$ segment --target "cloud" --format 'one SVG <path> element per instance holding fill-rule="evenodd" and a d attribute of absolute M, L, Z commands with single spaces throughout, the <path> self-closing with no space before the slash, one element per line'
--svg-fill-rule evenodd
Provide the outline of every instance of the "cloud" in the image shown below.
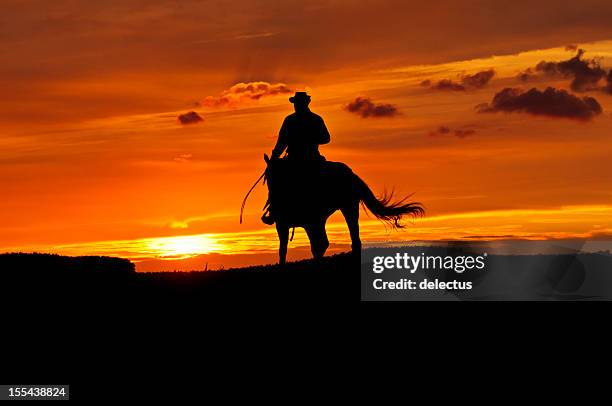
<path fill-rule="evenodd" d="M 250 33 L 240 34 L 235 36 L 234 39 L 247 39 L 264 38 L 273 36 L 278 34 L 275 32 L 253 32 L 255 33 Z"/>
<path fill-rule="evenodd" d="M 463 76 L 462 80 L 462 84 L 468 87 L 479 88 L 483 87 L 494 77 L 495 73 L 494 69 L 490 69 L 488 70 L 482 71 L 472 75 L 467 75 Z"/>
<path fill-rule="evenodd" d="M 605 88 L 605 91 L 610 94 L 612 94 L 612 70 L 610 70 L 606 78 L 607 84 Z"/>
<path fill-rule="evenodd" d="M 345 106 L 346 111 L 360 115 L 362 118 L 375 117 L 392 117 L 398 115 L 399 112 L 395 105 L 382 103 L 378 104 L 372 102 L 370 98 L 362 97 L 358 97 L 353 101 Z"/>
<path fill-rule="evenodd" d="M 585 52 L 583 49 L 579 49 L 576 55 L 568 60 L 559 62 L 552 62 L 542 61 L 537 64 L 535 70 L 546 75 L 560 75 L 573 78 L 571 84 L 571 89 L 578 92 L 598 89 L 598 82 L 606 76 L 606 71 L 602 68 L 598 59 L 581 59 Z"/>
<path fill-rule="evenodd" d="M 256 101 L 266 97 L 282 94 L 292 93 L 292 89 L 282 83 L 271 83 L 258 81 L 260 82 L 238 83 L 223 91 L 218 97 L 208 96 L 203 100 L 202 105 L 209 107 L 235 107 L 245 102 Z"/>
<path fill-rule="evenodd" d="M 428 87 L 435 90 L 462 91 L 470 89 L 478 89 L 483 87 L 495 76 L 495 69 L 489 69 L 487 70 L 478 72 L 471 75 L 464 75 L 460 76 L 460 83 L 454 81 L 450 79 L 442 79 L 435 83 L 434 83 L 429 79 L 425 80 L 420 83 L 421 86 Z"/>
<path fill-rule="evenodd" d="M 431 80 L 426 80 L 420 83 L 423 86 L 429 87 L 434 90 L 453 91 L 464 91 L 466 90 L 465 86 L 448 79 L 443 79 L 435 83 L 432 83 Z"/>
<path fill-rule="evenodd" d="M 434 132 L 430 132 L 430 135 L 434 136 L 437 135 L 442 135 L 447 134 L 451 132 L 450 128 L 445 126 L 441 126 Z"/>
<path fill-rule="evenodd" d="M 526 82 L 533 78 L 535 75 L 532 68 L 528 68 L 523 71 L 519 72 L 519 73 L 517 76 L 518 79 L 523 82 Z"/>
<path fill-rule="evenodd" d="M 569 44 L 565 46 L 565 50 L 568 51 L 576 52 L 578 49 L 578 45 L 574 44 Z"/>
<path fill-rule="evenodd" d="M 192 156 L 194 155 L 190 154 L 185 153 L 187 154 L 182 154 L 178 156 L 173 159 L 176 162 L 181 163 L 185 163 L 190 162 L 190 160 L 194 157 Z"/>
<path fill-rule="evenodd" d="M 563 90 L 550 87 L 543 91 L 533 88 L 526 92 L 521 89 L 513 88 L 506 88 L 496 94 L 490 104 L 486 103 L 476 106 L 476 110 L 480 113 L 505 112 L 522 112 L 534 115 L 538 115 L 567 118 L 586 121 L 602 113 L 601 105 L 593 97 L 584 97 L 580 98 Z"/>
<path fill-rule="evenodd" d="M 435 137 L 440 136 L 450 135 L 451 134 L 459 138 L 465 138 L 474 134 L 476 131 L 472 129 L 457 129 L 453 130 L 446 126 L 440 126 L 435 130 L 429 132 L 429 136 Z"/>
<path fill-rule="evenodd" d="M 194 111 L 190 111 L 190 112 L 183 114 L 179 115 L 178 118 L 179 122 L 184 125 L 187 125 L 199 123 L 203 121 L 203 119 L 199 114 Z"/>
<path fill-rule="evenodd" d="M 455 137 L 464 138 L 469 136 L 475 134 L 475 130 L 469 129 L 464 130 L 458 129 L 454 132 Z"/>

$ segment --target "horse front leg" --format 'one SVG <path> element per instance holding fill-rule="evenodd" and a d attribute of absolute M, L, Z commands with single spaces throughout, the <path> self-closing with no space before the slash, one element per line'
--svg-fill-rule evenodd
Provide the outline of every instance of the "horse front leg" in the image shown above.
<path fill-rule="evenodd" d="M 279 264 L 283 266 L 286 262 L 286 258 L 288 246 L 289 234 L 289 227 L 283 224 L 279 224 L 277 221 L 276 226 L 277 232 L 279 239 Z"/>

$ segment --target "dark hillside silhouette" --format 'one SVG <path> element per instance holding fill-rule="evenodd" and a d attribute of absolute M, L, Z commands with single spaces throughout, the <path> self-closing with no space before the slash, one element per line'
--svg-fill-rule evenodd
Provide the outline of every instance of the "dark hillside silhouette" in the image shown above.
<path fill-rule="evenodd" d="M 115 257 L 93 256 L 85 256 L 71 257 L 54 254 L 32 253 L 9 253 L 7 254 L 0 254 L 0 263 L 2 267 L 2 273 L 10 272 L 17 276 L 26 278 L 69 277 L 103 275 L 106 277 L 111 276 L 123 276 L 135 273 L 135 267 L 133 263 L 126 259 Z"/>
<path fill-rule="evenodd" d="M 284 266 L 272 265 L 212 271 L 138 273 L 134 271 L 134 265 L 126 259 L 103 257 L 69 257 L 45 254 L 0 254 L 0 294 L 4 303 L 9 306 L 37 304 L 53 305 L 90 306 L 97 308 L 120 306 L 131 304 L 143 305 L 167 302 L 206 302 L 212 300 L 246 301 L 251 300 L 263 301 L 283 299 L 326 300 L 359 300 L 359 265 L 354 256 L 347 254 L 331 256 L 317 261 L 312 260 L 289 263 Z"/>
<path fill-rule="evenodd" d="M 359 260 L 349 253 L 335 255 L 316 260 L 307 260 L 278 265 L 270 265 L 214 271 L 136 273 L 132 263 L 124 259 L 104 257 L 66 257 L 44 254 L 0 254 L 0 292 L 2 305 L 9 309 L 30 309 L 40 313 L 58 306 L 68 310 L 86 313 L 91 310 L 139 308 L 144 310 L 152 306 L 181 305 L 196 306 L 209 302 L 266 302 L 281 303 L 289 301 L 354 303 L 360 300 L 360 286 L 377 276 L 367 272 L 361 275 Z M 418 272 L 413 278 L 434 277 L 447 281 L 454 279 L 473 282 L 474 288 L 468 292 L 439 291 L 435 292 L 391 292 L 396 299 L 457 300 L 612 300 L 612 256 L 606 253 L 594 254 L 577 253 L 566 255 L 488 255 L 486 271 L 478 273 L 468 272 L 456 274 L 451 271 L 434 273 Z M 413 255 L 449 255 L 460 253 L 460 249 L 450 250 L 446 247 L 413 247 L 408 249 Z"/>
<path fill-rule="evenodd" d="M 68 304 L 77 306 L 83 303 L 108 303 L 109 298 L 122 296 L 127 297 L 134 288 L 137 274 L 133 263 L 126 259 L 110 257 L 91 256 L 69 257 L 52 254 L 24 253 L 13 253 L 9 254 L 0 254 L 0 293 L 3 302 L 10 307 L 38 305 L 51 306 L 55 304 Z"/>

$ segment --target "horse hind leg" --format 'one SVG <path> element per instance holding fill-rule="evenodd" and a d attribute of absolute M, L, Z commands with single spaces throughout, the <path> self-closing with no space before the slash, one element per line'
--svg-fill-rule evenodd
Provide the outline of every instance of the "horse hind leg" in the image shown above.
<path fill-rule="evenodd" d="M 329 243 L 325 228 L 325 221 L 320 223 L 312 224 L 306 226 L 305 229 L 310 241 L 312 255 L 316 259 L 322 258 L 329 246 Z"/>
<path fill-rule="evenodd" d="M 345 208 L 341 209 L 341 211 L 347 223 L 351 239 L 351 243 L 352 253 L 355 254 L 360 253 L 362 245 L 361 243 L 359 229 L 359 203 L 355 203 L 350 205 Z"/>
<path fill-rule="evenodd" d="M 277 232 L 279 239 L 279 264 L 283 266 L 286 262 L 286 258 L 288 246 L 289 234 L 289 227 L 285 225 L 277 223 L 276 226 Z"/>

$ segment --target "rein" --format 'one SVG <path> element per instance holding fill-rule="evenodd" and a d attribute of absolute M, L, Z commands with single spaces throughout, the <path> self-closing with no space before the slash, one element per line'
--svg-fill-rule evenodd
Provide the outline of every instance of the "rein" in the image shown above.
<path fill-rule="evenodd" d="M 250 194 L 253 190 L 265 176 L 265 169 L 264 171 L 250 189 L 243 200 L 241 207 L 240 214 L 240 224 L 242 224 L 243 220 L 243 213 L 246 203 L 247 200 Z"/>
<path fill-rule="evenodd" d="M 246 203 L 247 200 L 250 194 L 253 190 L 265 176 L 266 174 L 266 170 L 263 171 L 263 172 L 257 180 L 249 190 L 244 198 L 241 206 L 240 217 L 240 224 L 242 224 L 243 218 L 243 213 Z M 279 158 L 281 159 L 287 157 L 287 152 L 285 152 L 282 157 Z M 293 235 L 292 233 L 291 240 L 293 240 Z M 293 232 L 294 234 L 295 229 L 294 227 Z M 264 183 L 265 185 L 265 181 L 264 179 Z"/>

